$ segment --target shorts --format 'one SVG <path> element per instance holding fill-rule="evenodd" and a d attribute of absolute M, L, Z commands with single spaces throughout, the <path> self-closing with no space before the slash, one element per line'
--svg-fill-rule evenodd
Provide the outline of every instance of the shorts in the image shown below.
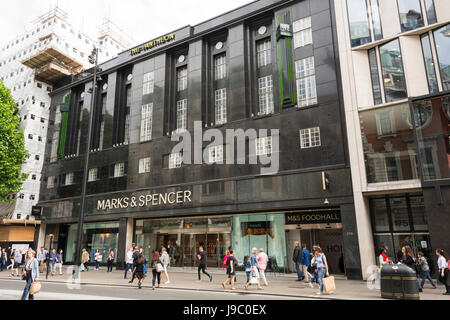
<path fill-rule="evenodd" d="M 168 270 L 168 265 L 164 265 L 163 268 L 164 266 L 164 271 L 167 272 Z"/>
<path fill-rule="evenodd" d="M 16 262 L 14 262 L 14 269 L 16 269 L 20 268 L 20 263 Z"/>

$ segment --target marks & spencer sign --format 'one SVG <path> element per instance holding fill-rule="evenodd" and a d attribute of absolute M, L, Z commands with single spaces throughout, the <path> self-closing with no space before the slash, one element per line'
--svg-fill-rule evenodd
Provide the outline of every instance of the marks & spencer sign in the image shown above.
<path fill-rule="evenodd" d="M 285 223 L 290 225 L 313 224 L 322 224 L 337 223 L 341 223 L 341 215 L 339 209 L 334 209 L 330 210 L 317 210 L 305 212 L 285 213 Z"/>

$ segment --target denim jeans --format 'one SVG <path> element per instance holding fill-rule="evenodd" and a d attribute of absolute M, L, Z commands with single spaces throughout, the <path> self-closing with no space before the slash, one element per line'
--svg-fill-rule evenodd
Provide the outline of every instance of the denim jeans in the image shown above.
<path fill-rule="evenodd" d="M 32 281 L 31 276 L 27 281 L 24 289 L 23 294 L 21 298 L 21 300 L 26 300 L 28 295 L 28 300 L 34 300 L 34 295 L 29 294 L 30 286 L 31 288 Z"/>
<path fill-rule="evenodd" d="M 96 269 L 99 269 L 99 263 L 100 262 L 96 261 Z"/>
<path fill-rule="evenodd" d="M 247 280 L 247 284 L 250 280 L 251 274 L 251 271 L 246 271 Z"/>
<path fill-rule="evenodd" d="M 133 271 L 132 266 L 133 268 L 133 264 L 131 263 L 126 263 L 125 271 L 124 276 L 124 278 L 126 278 L 129 270 L 131 269 L 131 271 Z"/>
<path fill-rule="evenodd" d="M 326 273 L 326 269 L 324 268 L 319 268 L 317 271 L 318 283 L 319 281 L 320 288 L 320 292 L 323 292 L 323 278 L 325 277 Z"/>
<path fill-rule="evenodd" d="M 298 277 L 299 282 L 300 281 L 302 280 L 304 276 L 302 271 L 301 264 L 297 262 L 295 262 L 296 269 Z"/>
<path fill-rule="evenodd" d="M 425 283 L 425 282 L 427 278 L 430 282 L 432 286 L 435 286 L 435 284 L 432 278 L 431 279 L 430 271 L 422 271 L 422 279 L 421 286 L 423 287 Z"/>

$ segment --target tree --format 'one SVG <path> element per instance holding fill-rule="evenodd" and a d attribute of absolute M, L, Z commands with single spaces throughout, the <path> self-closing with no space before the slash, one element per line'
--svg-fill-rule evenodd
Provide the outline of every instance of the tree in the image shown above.
<path fill-rule="evenodd" d="M 29 155 L 25 147 L 25 142 L 23 130 L 20 126 L 20 116 L 18 112 L 18 107 L 14 101 L 8 88 L 4 86 L 3 82 L 0 79 L 0 202 L 11 202 L 8 198 L 9 195 L 18 193 L 21 190 L 23 181 L 29 176 L 20 172 L 22 167 Z"/>

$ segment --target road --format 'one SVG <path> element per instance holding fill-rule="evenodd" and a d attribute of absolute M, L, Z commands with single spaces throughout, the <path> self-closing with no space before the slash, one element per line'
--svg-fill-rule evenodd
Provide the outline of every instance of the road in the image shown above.
<path fill-rule="evenodd" d="M 244 294 L 224 292 L 217 292 L 194 290 L 189 290 L 171 289 L 165 288 L 153 291 L 151 288 L 143 288 L 139 290 L 136 286 L 132 287 L 111 286 L 99 285 L 82 285 L 80 289 L 69 289 L 66 284 L 60 283 L 42 283 L 42 291 L 35 296 L 36 300 L 135 300 L 299 300 L 300 298 L 294 298 L 266 295 L 261 295 L 252 293 Z M 2 279 L 0 282 L 0 300 L 19 300 L 22 294 L 25 283 L 24 281 Z"/>

